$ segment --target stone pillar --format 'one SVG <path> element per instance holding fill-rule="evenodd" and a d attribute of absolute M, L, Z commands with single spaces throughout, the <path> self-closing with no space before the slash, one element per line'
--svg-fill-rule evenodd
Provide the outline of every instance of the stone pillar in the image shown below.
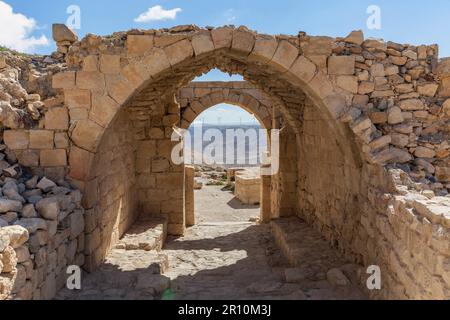
<path fill-rule="evenodd" d="M 295 134 L 289 127 L 285 126 L 280 133 L 280 147 L 279 172 L 271 178 L 271 210 L 272 218 L 286 217 L 295 215 L 296 211 L 297 187 L 297 181 L 298 177 L 297 168 L 297 144 Z"/>
<path fill-rule="evenodd" d="M 185 170 L 184 197 L 185 197 L 184 202 L 184 210 L 185 217 L 186 227 L 193 226 L 195 225 L 195 209 L 194 192 L 194 188 L 195 168 L 192 166 L 185 166 Z"/>
<path fill-rule="evenodd" d="M 261 175 L 261 185 L 260 206 L 261 214 L 260 219 L 262 223 L 269 223 L 271 220 L 271 176 L 269 175 Z"/>

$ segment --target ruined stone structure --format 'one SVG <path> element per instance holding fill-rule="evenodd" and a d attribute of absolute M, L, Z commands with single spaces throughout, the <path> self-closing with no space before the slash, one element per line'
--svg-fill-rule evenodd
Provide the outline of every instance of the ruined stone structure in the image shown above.
<path fill-rule="evenodd" d="M 177 100 L 180 105 L 181 122 L 180 127 L 186 130 L 190 125 L 201 113 L 209 108 L 218 104 L 225 103 L 238 106 L 255 116 L 260 123 L 265 129 L 270 130 L 275 124 L 276 128 L 282 127 L 282 117 L 279 106 L 266 94 L 250 83 L 237 81 L 233 82 L 192 82 L 182 88 L 177 95 Z"/>
<path fill-rule="evenodd" d="M 269 179 L 265 176 L 264 194 L 270 193 L 270 205 L 264 204 L 265 221 L 283 217 L 299 216 L 314 227 L 349 259 L 364 266 L 377 265 L 382 268 L 383 290 L 368 292 L 374 298 L 403 299 L 450 298 L 450 280 L 449 260 L 450 192 L 450 60 L 438 60 L 438 46 L 412 46 L 363 38 L 362 32 L 353 32 L 346 38 L 314 37 L 301 33 L 297 36 L 274 36 L 258 34 L 244 27 L 201 29 L 194 26 L 180 26 L 167 30 L 134 30 L 105 37 L 90 35 L 80 41 L 61 39 L 59 47 L 67 62 L 67 69 L 51 77 L 57 96 L 45 108 L 44 115 L 35 126 L 23 126 L 4 132 L 5 145 L 18 156 L 20 163 L 32 168 L 36 173 L 51 173 L 54 178 L 65 178 L 82 191 L 85 223 L 83 237 L 84 268 L 92 272 L 133 222 L 153 216 L 165 216 L 168 220 L 168 232 L 173 235 L 183 234 L 186 225 L 184 187 L 184 167 L 171 162 L 173 127 L 187 127 L 197 114 L 216 103 L 225 102 L 236 104 L 256 114 L 268 130 L 278 121 L 281 131 L 280 173 Z M 213 68 L 243 76 L 247 82 L 238 90 L 234 87 L 218 90 L 189 82 Z M 47 273 L 29 279 L 37 289 L 47 280 Z"/>
<path fill-rule="evenodd" d="M 253 172 L 236 172 L 235 193 L 236 196 L 242 203 L 252 205 L 260 204 L 261 200 L 261 177 Z"/>

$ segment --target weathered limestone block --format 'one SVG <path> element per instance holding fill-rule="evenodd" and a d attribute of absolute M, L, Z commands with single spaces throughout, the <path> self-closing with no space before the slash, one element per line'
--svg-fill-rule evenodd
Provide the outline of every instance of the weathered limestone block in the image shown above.
<path fill-rule="evenodd" d="M 29 146 L 29 135 L 28 131 L 20 130 L 6 130 L 4 133 L 3 138 L 5 143 L 10 149 L 15 150 L 24 150 L 28 148 Z"/>
<path fill-rule="evenodd" d="M 79 121 L 75 127 L 72 133 L 71 138 L 77 146 L 78 146 L 89 151 L 95 151 L 95 148 L 98 143 L 101 136 L 103 132 L 103 128 L 99 125 L 92 121 L 88 120 L 84 121 Z"/>
<path fill-rule="evenodd" d="M 69 175 L 74 179 L 84 181 L 88 179 L 89 173 L 92 163 L 94 159 L 94 154 L 90 153 L 90 152 L 80 148 L 72 146 L 70 150 L 69 157 L 70 171 Z"/>
<path fill-rule="evenodd" d="M 144 55 L 148 53 L 152 50 L 154 43 L 154 36 L 150 35 L 128 35 L 127 38 L 127 48 L 128 56 L 140 56 Z"/>
<path fill-rule="evenodd" d="M 6 248 L 0 256 L 1 256 L 1 262 L 3 266 L 2 270 L 3 274 L 7 273 L 6 274 L 14 272 L 16 269 L 17 263 L 17 259 L 16 254 L 13 248 L 11 246 Z"/>
<path fill-rule="evenodd" d="M 278 47 L 278 43 L 274 37 L 267 37 L 257 36 L 254 47 L 248 58 L 250 62 L 251 61 L 262 63 L 266 63 L 270 61 L 274 55 Z"/>
<path fill-rule="evenodd" d="M 255 40 L 255 36 L 249 31 L 241 29 L 234 29 L 232 35 L 233 37 L 231 46 L 232 50 L 235 50 L 244 53 L 249 54 L 252 50 L 254 46 Z"/>
<path fill-rule="evenodd" d="M 101 126 L 106 128 L 112 120 L 117 112 L 119 108 L 119 104 L 108 96 L 100 96 L 94 95 L 92 98 L 92 108 L 89 114 L 89 117 Z"/>
<path fill-rule="evenodd" d="M 438 167 L 440 166 L 436 167 L 436 176 L 439 181 L 444 182 L 450 182 L 450 167 Z"/>
<path fill-rule="evenodd" d="M 405 120 L 404 119 L 402 111 L 403 110 L 396 106 L 390 108 L 387 113 L 388 117 L 388 123 L 393 125 L 401 123 Z"/>
<path fill-rule="evenodd" d="M 309 83 L 314 77 L 316 73 L 317 69 L 316 65 L 306 58 L 302 56 L 299 56 L 298 58 L 291 67 L 290 72 L 291 73 L 300 79 L 307 83 Z"/>
<path fill-rule="evenodd" d="M 429 83 L 427 84 L 419 85 L 417 88 L 417 92 L 421 95 L 429 97 L 433 97 L 435 96 L 439 86 L 438 84 Z"/>
<path fill-rule="evenodd" d="M 105 74 L 115 74 L 120 72 L 121 70 L 121 57 L 118 55 L 110 55 L 104 54 L 100 56 L 100 71 Z"/>
<path fill-rule="evenodd" d="M 67 165 L 67 159 L 66 150 L 64 149 L 55 149 L 51 150 L 41 150 L 40 155 L 40 163 L 42 167 L 63 167 Z"/>
<path fill-rule="evenodd" d="M 354 76 L 338 76 L 336 80 L 336 84 L 341 88 L 354 94 L 357 94 L 360 87 L 358 85 L 358 81 L 356 77 Z"/>
<path fill-rule="evenodd" d="M 78 36 L 69 28 L 64 24 L 53 24 L 52 27 L 52 33 L 53 39 L 57 42 L 59 42 L 68 41 L 72 43 L 78 40 Z"/>
<path fill-rule="evenodd" d="M 76 86 L 80 89 L 85 89 L 95 91 L 103 92 L 105 88 L 105 78 L 103 74 L 99 72 L 95 71 L 78 71 L 76 74 Z"/>
<path fill-rule="evenodd" d="M 344 39 L 345 42 L 353 44 L 360 46 L 364 41 L 364 35 L 362 31 L 360 30 L 356 30 L 358 31 L 353 31 L 345 38 Z"/>
<path fill-rule="evenodd" d="M 156 75 L 160 72 L 165 70 L 170 67 L 170 62 L 164 50 L 162 49 L 154 49 L 151 54 L 150 54 L 143 60 L 145 68 L 146 68 L 150 76 L 152 76 Z"/>
<path fill-rule="evenodd" d="M 97 55 L 92 54 L 85 57 L 84 57 L 82 65 L 82 70 L 85 71 L 99 71 L 99 59 L 98 55 Z"/>
<path fill-rule="evenodd" d="M 45 117 L 45 128 L 51 130 L 67 130 L 69 127 L 69 120 L 68 111 L 66 107 L 53 107 L 46 112 Z"/>
<path fill-rule="evenodd" d="M 253 205 L 260 203 L 261 187 L 261 177 L 257 176 L 252 173 L 244 171 L 236 172 L 235 193 L 236 197 L 243 203 Z"/>
<path fill-rule="evenodd" d="M 289 42 L 285 40 L 279 42 L 279 44 L 277 49 L 273 57 L 269 63 L 269 65 L 272 65 L 278 68 L 289 70 L 292 65 L 297 58 L 299 54 L 298 49 L 293 45 Z"/>
<path fill-rule="evenodd" d="M 71 71 L 64 71 L 53 75 L 52 80 L 52 87 L 55 89 L 74 89 L 75 87 L 75 72 Z"/>
<path fill-rule="evenodd" d="M 32 149 L 52 149 L 54 146 L 54 132 L 50 130 L 31 130 L 29 134 L 29 140 L 30 138 L 29 147 Z"/>
<path fill-rule="evenodd" d="M 184 207 L 185 205 L 185 212 L 186 226 L 191 226 L 195 225 L 195 211 L 194 190 L 195 172 L 195 168 L 191 166 L 185 166 L 185 202 Z"/>
<path fill-rule="evenodd" d="M 400 108 L 405 111 L 413 111 L 426 109 L 424 104 L 421 100 L 417 99 L 408 99 L 400 102 L 399 105 Z"/>
<path fill-rule="evenodd" d="M 193 56 L 194 53 L 194 49 L 192 47 L 191 42 L 187 39 L 183 39 L 185 40 L 180 41 L 165 48 L 164 49 L 165 52 L 168 60 L 172 66 L 173 66 Z"/>
<path fill-rule="evenodd" d="M 0 235 L 5 235 L 10 238 L 9 239 L 9 245 L 14 249 L 15 249 L 21 246 L 28 241 L 29 237 L 29 234 L 27 230 L 21 226 L 8 226 L 6 227 L 0 228 Z"/>
<path fill-rule="evenodd" d="M 332 56 L 328 58 L 328 74 L 331 75 L 353 75 L 355 71 L 355 57 L 353 56 Z"/>
<path fill-rule="evenodd" d="M 198 56 L 205 53 L 213 51 L 215 47 L 211 37 L 210 33 L 202 33 L 194 36 L 191 41 L 192 41 L 192 45 L 194 49 L 195 55 Z"/>

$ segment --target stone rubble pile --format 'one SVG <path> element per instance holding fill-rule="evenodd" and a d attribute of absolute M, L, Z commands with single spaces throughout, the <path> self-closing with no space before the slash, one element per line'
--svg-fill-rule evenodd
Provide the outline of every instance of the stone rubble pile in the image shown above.
<path fill-rule="evenodd" d="M 39 121 L 49 108 L 63 103 L 61 97 L 56 97 L 56 94 L 51 85 L 51 80 L 53 75 L 60 72 L 66 68 L 64 61 L 62 56 L 55 55 L 49 56 L 30 56 L 6 50 L 0 52 L 0 123 L 7 128 L 14 129 L 39 126 Z"/>
<path fill-rule="evenodd" d="M 0 145 L 0 168 L 1 172 L 0 181 L 0 300 L 9 299 L 51 299 L 60 288 L 66 283 L 66 269 L 68 265 L 84 265 L 84 210 L 81 205 L 82 196 L 79 190 L 74 190 L 66 181 L 60 181 L 56 183 L 45 177 L 33 176 L 29 169 L 21 166 L 10 159 L 4 145 Z"/>

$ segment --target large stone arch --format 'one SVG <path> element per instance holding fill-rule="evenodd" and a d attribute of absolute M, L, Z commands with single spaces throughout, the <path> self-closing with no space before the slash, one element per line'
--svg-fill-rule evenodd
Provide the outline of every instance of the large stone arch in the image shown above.
<path fill-rule="evenodd" d="M 128 35 L 128 40 L 118 55 L 87 55 L 79 72 L 69 71 L 57 75 L 59 84 L 55 87 L 64 89 L 66 97 L 71 97 L 71 101 L 86 97 L 83 106 L 89 110 L 88 118 L 74 122 L 71 137 L 73 145 L 90 153 L 89 158 L 95 153 L 104 133 L 121 107 L 126 105 L 144 89 L 158 83 L 163 83 L 165 79 L 170 79 L 171 85 L 165 84 L 163 89 L 168 92 L 181 83 L 186 83 L 194 77 L 215 67 L 225 72 L 243 74 L 250 82 L 257 83 L 254 78 L 259 77 L 262 90 L 277 97 L 285 95 L 285 108 L 288 109 L 297 91 L 305 94 L 323 114 L 338 138 L 346 144 L 351 145 L 357 157 L 365 158 L 361 145 L 349 136 L 348 126 L 341 121 L 341 117 L 349 110 L 352 95 L 334 85 L 326 69 L 320 68 L 302 54 L 300 49 L 295 45 L 296 38 L 288 39 L 256 34 L 244 28 L 234 29 L 225 27 L 212 30 L 201 30 L 183 33 L 155 35 L 150 34 Z M 279 87 L 264 86 L 264 82 L 272 75 L 280 83 Z M 300 115 L 293 107 L 291 112 L 285 112 L 287 121 L 293 121 Z M 69 160 L 72 171 L 78 172 L 79 162 Z M 352 65 L 353 57 L 343 57 L 346 64 Z M 98 68 L 92 68 L 90 61 L 95 59 L 98 63 Z M 363 127 L 370 127 L 371 123 L 369 119 L 364 119 Z M 76 180 L 81 180 L 79 174 L 71 175 Z M 195 69 L 188 72 L 182 68 L 192 69 L 192 65 Z M 255 77 L 256 69 L 261 71 Z M 124 50 L 128 42 L 128 51 Z"/>
<path fill-rule="evenodd" d="M 72 183 L 84 191 L 83 205 L 86 209 L 84 234 L 73 244 L 86 262 L 86 269 L 93 270 L 117 239 L 139 215 L 166 214 L 172 233 L 183 233 L 182 192 L 183 167 L 169 164 L 173 126 L 181 126 L 180 105 L 175 98 L 177 90 L 212 68 L 239 74 L 273 99 L 291 131 L 282 131 L 282 166 L 278 175 L 273 177 L 271 218 L 296 215 L 312 224 L 350 259 L 364 264 L 380 266 L 383 280 L 381 291 L 372 291 L 370 295 L 385 298 L 447 298 L 449 289 L 448 260 L 450 253 L 449 243 L 448 194 L 450 190 L 449 101 L 450 90 L 449 59 L 439 60 L 437 46 L 413 46 L 375 40 L 365 40 L 361 32 L 353 32 L 345 38 L 311 37 L 301 32 L 298 36 L 278 36 L 260 35 L 245 28 L 200 29 L 194 26 L 181 26 L 166 30 L 134 30 L 101 37 L 91 35 L 70 45 L 61 43 L 67 63 L 67 71 L 52 76 L 57 96 L 44 102 L 43 114 L 36 126 L 25 125 L 5 132 L 3 137 L 10 156 L 16 156 L 20 164 L 31 168 L 35 175 L 48 176 L 56 181 L 68 175 Z M 54 251 L 53 242 L 69 235 L 66 228 L 49 240 L 44 252 Z M 48 289 L 56 288 L 54 275 L 47 275 Z M 81 214 L 65 218 L 78 220 L 77 233 L 84 221 Z M 34 285 L 42 284 L 45 279 L 32 279 Z"/>
<path fill-rule="evenodd" d="M 57 76 L 56 87 L 63 88 L 71 110 L 84 95 L 84 107 L 88 109 L 88 118 L 73 121 L 70 136 L 72 144 L 69 155 L 70 177 L 86 191 L 85 204 L 107 225 L 101 232 L 101 249 L 96 248 L 88 259 L 95 266 L 135 217 L 132 212 L 169 215 L 169 233 L 182 234 L 185 226 L 183 215 L 183 191 L 173 186 L 182 185 L 182 168 L 168 164 L 173 143 L 169 142 L 173 126 L 181 126 L 179 105 L 175 99 L 176 91 L 198 76 L 214 68 L 231 73 L 238 73 L 273 98 L 292 132 L 286 132 L 286 142 L 282 151 L 285 166 L 277 177 L 275 191 L 283 197 L 273 200 L 274 217 L 293 215 L 306 209 L 297 200 L 297 192 L 303 192 L 305 188 L 298 183 L 297 152 L 302 149 L 300 137 L 309 143 L 315 139 L 330 140 L 331 150 L 341 160 L 336 167 L 331 162 L 311 180 L 326 183 L 326 171 L 331 175 L 348 175 L 348 181 L 358 181 L 363 160 L 368 154 L 343 120 L 350 106 L 352 94 L 333 84 L 334 74 L 354 73 L 354 57 L 344 56 L 338 67 L 328 75 L 328 68 L 315 64 L 303 54 L 297 38 L 276 37 L 256 34 L 244 28 L 235 29 L 226 27 L 212 30 L 198 30 L 178 33 L 148 34 L 129 34 L 120 45 L 113 45 L 115 54 L 89 53 L 80 60 L 77 71 L 70 71 Z M 345 202 L 346 198 L 357 198 L 359 193 L 364 194 L 366 186 L 348 183 L 345 189 L 336 184 L 326 195 L 332 197 L 335 190 L 341 189 L 342 197 L 337 204 L 330 202 L 319 208 L 314 207 L 320 200 L 310 193 L 302 196 L 314 208 L 307 217 L 320 228 L 328 224 L 328 239 L 339 239 L 341 247 L 350 246 L 354 235 L 345 236 L 344 227 L 352 229 L 359 223 L 357 215 L 346 227 L 344 218 L 336 221 L 315 212 L 330 209 L 359 212 L 359 201 Z M 135 144 L 126 143 L 126 147 L 137 153 L 135 161 L 135 175 L 129 187 L 114 188 L 114 181 L 120 180 L 118 173 L 105 172 L 105 162 L 132 163 L 131 158 L 117 158 L 118 141 L 128 141 L 126 134 L 120 135 L 120 124 L 126 117 L 139 129 L 133 134 L 141 139 Z M 368 118 L 354 119 L 358 130 L 367 135 L 365 144 L 371 143 L 371 137 L 366 132 L 374 127 Z M 320 129 L 308 136 L 304 134 L 307 121 L 320 119 Z M 117 169 L 125 175 L 133 170 L 131 164 Z M 137 194 L 138 202 L 126 200 Z M 307 155 L 309 147 L 304 144 L 303 149 Z"/>

